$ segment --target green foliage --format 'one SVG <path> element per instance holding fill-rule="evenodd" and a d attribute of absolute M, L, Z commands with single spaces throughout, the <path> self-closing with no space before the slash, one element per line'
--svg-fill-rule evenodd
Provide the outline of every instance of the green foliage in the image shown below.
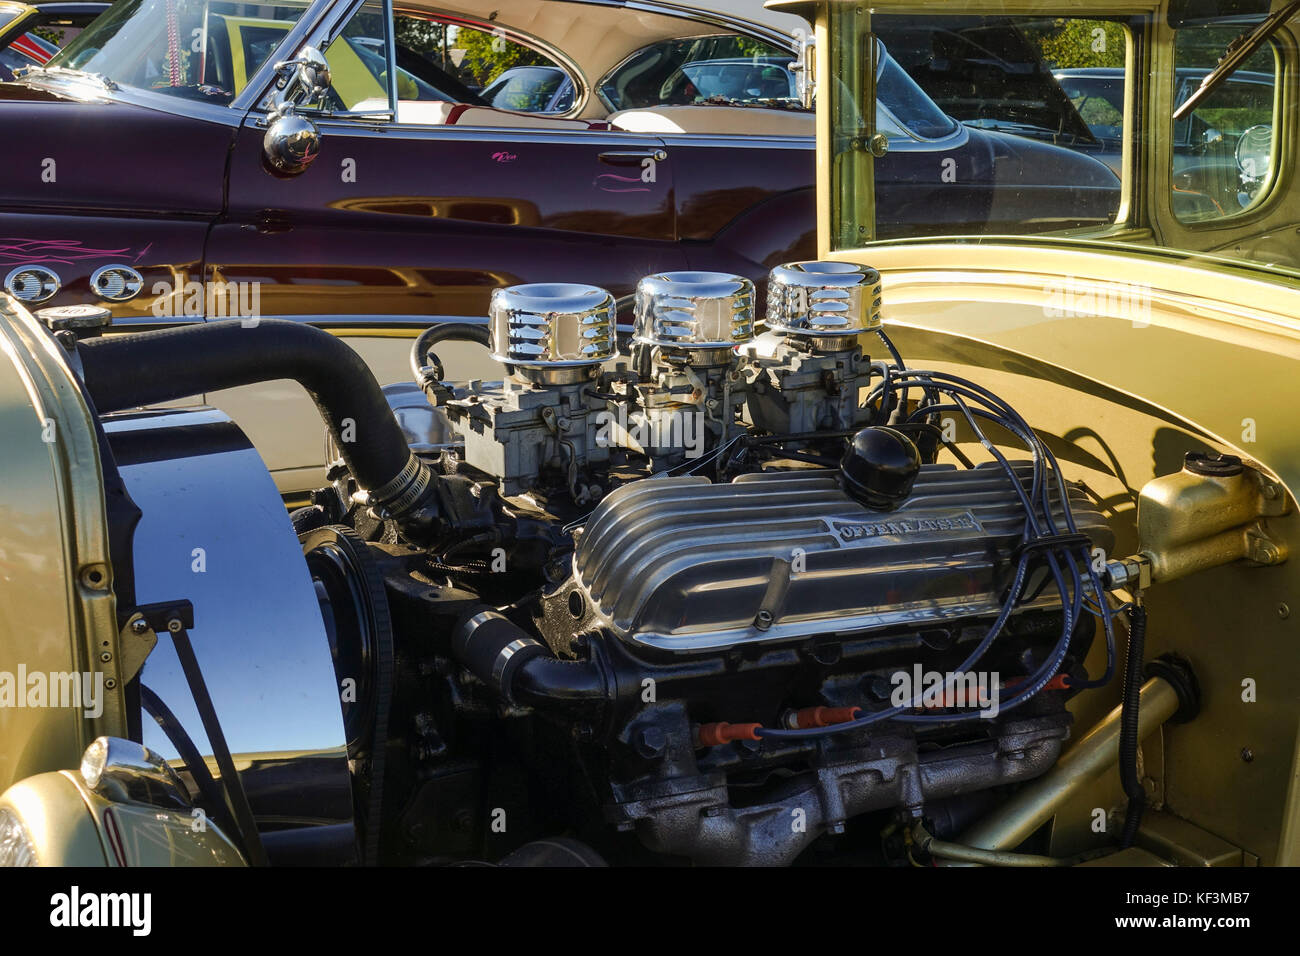
<path fill-rule="evenodd" d="M 551 61 L 538 52 L 499 35 L 461 27 L 456 32 L 452 45 L 466 52 L 459 68 L 460 76 L 465 82 L 482 87 L 491 82 L 506 70 L 516 66 L 537 65 L 551 65 Z"/>
<path fill-rule="evenodd" d="M 1095 67 L 1123 67 L 1125 63 L 1125 31 L 1119 24 L 1107 21 L 1075 18 L 1058 18 L 1040 25 L 1025 26 L 1021 29 L 1030 41 L 1035 44 L 1049 67 L 1056 69 Z"/>
<path fill-rule="evenodd" d="M 47 27 L 35 27 L 30 32 L 52 43 L 61 48 L 63 44 L 65 31 L 58 29 Z"/>

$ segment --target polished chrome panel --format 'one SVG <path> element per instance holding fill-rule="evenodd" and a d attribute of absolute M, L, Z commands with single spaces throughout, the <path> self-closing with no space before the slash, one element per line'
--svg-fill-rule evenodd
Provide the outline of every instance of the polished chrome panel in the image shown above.
<path fill-rule="evenodd" d="M 569 283 L 538 283 L 499 289 L 493 293 L 489 309 L 491 348 L 494 358 L 504 363 L 531 368 L 567 368 L 599 365 L 612 356 L 615 348 L 616 301 L 608 291 L 594 286 Z"/>
<path fill-rule="evenodd" d="M 634 339 L 642 344 L 677 349 L 716 349 L 744 345 L 754 338 L 754 284 L 744 277 L 720 273 L 684 271 L 652 275 L 641 279 L 637 286 L 635 308 Z"/>
<path fill-rule="evenodd" d="M 312 823 L 340 823 L 352 820 L 352 803 L 339 692 L 318 599 L 291 524 L 269 473 L 243 433 L 223 414 L 211 408 L 138 412 L 104 416 L 104 426 L 127 489 L 143 514 L 134 536 L 135 590 L 139 604 L 189 599 L 195 608 L 191 642 L 256 817 Z M 171 709 L 203 755 L 212 753 L 171 640 L 164 633 L 143 667 L 141 678 Z M 179 753 L 154 722 L 145 716 L 143 744 L 178 767 Z"/>
<path fill-rule="evenodd" d="M 62 284 L 60 276 L 48 267 L 37 265 L 25 265 L 14 269 L 8 274 L 4 282 L 4 290 L 24 304 L 33 304 L 46 301 L 54 296 L 59 290 Z"/>
<path fill-rule="evenodd" d="M 112 302 L 124 302 L 133 299 L 142 291 L 144 284 L 143 276 L 131 266 L 120 264 L 114 264 L 99 268 L 91 275 L 90 286 L 97 296 L 104 300 Z"/>
<path fill-rule="evenodd" d="M 880 327 L 881 281 L 877 270 L 851 263 L 814 261 L 791 263 L 773 268 L 769 277 L 766 323 L 769 329 L 787 334 L 815 337 L 854 335 Z"/>

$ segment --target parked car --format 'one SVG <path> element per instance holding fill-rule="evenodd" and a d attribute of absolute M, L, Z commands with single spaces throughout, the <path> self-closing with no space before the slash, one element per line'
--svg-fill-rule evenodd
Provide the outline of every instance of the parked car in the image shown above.
<path fill-rule="evenodd" d="M 43 66 L 96 17 L 110 6 L 108 2 L 53 2 L 32 4 L 6 1 L 0 3 L 0 82 L 12 79 L 15 71 L 33 66 Z"/>
<path fill-rule="evenodd" d="M 706 103 L 681 95 L 684 70 L 753 49 L 778 60 L 790 56 L 788 37 L 759 24 L 648 4 L 632 29 L 623 9 L 600 3 L 521 0 L 490 22 L 475 19 L 473 4 L 405 5 L 393 30 L 367 7 L 344 23 L 337 1 L 273 8 L 222 0 L 183 6 L 182 34 L 204 29 L 201 51 L 175 50 L 157 0 L 122 0 L 49 64 L 0 90 L 0 124 L 40 131 L 9 146 L 9 169 L 24 171 L 1 184 L 8 291 L 36 307 L 95 299 L 111 306 L 118 326 L 179 324 L 237 314 L 290 317 L 345 330 L 389 377 L 405 366 L 404 344 L 377 331 L 485 315 L 494 288 L 543 278 L 596 283 L 628 304 L 637 279 L 649 270 L 724 270 L 760 281 L 777 262 L 811 254 L 815 240 L 812 113 L 796 108 Z M 881 56 L 881 123 L 890 147 L 879 172 L 882 221 L 901 236 L 953 222 L 994 230 L 1027 217 L 1043 230 L 1109 221 L 1119 205 L 1118 182 L 1103 166 L 1064 149 L 956 124 Z M 452 12 L 458 39 L 477 28 L 494 43 L 522 45 L 564 67 L 581 90 L 568 113 L 545 116 L 484 106 L 467 88 L 481 66 L 470 43 L 435 32 Z M 304 489 L 322 473 L 321 445 L 306 427 L 263 433 L 253 429 L 285 490 Z M 321 91 L 297 81 L 276 87 L 299 67 L 281 65 L 321 47 L 331 78 Z M 245 392 L 208 398 L 233 409 L 255 400 Z M 484 377 L 500 371 L 480 355 L 468 373 Z M 294 400 L 303 426 L 313 413 L 306 401 Z M 383 69 L 392 32 L 396 70 Z M 159 143 L 169 144 L 167 164 L 158 165 Z M 303 151 L 286 166 L 283 149 Z"/>

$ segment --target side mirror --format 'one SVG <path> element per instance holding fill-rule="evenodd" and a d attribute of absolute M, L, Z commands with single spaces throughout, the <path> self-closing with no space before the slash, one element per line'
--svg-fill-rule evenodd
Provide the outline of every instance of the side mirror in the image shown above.
<path fill-rule="evenodd" d="M 789 67 L 790 71 L 794 75 L 801 104 L 808 109 L 814 108 L 816 85 L 816 52 L 815 39 L 800 28 L 793 35 L 796 57 Z"/>
<path fill-rule="evenodd" d="M 263 147 L 265 161 L 278 173 L 295 176 L 305 171 L 314 161 L 320 150 L 320 133 L 315 124 L 305 117 L 293 112 L 289 112 L 275 117 L 271 122 L 264 137 Z"/>
<path fill-rule="evenodd" d="M 297 106 L 318 102 L 330 88 L 332 80 L 329 64 L 323 54 L 316 47 L 304 46 L 295 59 L 278 62 L 275 66 L 277 73 L 281 75 L 282 91 L 278 99 L 278 105 L 282 106 L 290 104 Z"/>
<path fill-rule="evenodd" d="M 264 158 L 273 171 L 286 175 L 296 175 L 305 171 L 315 159 L 320 150 L 320 133 L 315 124 L 295 111 L 297 107 L 320 102 L 331 85 L 330 68 L 323 54 L 314 47 L 305 46 L 295 59 L 276 63 L 275 68 L 281 77 L 270 112 L 270 120 L 263 144 Z"/>

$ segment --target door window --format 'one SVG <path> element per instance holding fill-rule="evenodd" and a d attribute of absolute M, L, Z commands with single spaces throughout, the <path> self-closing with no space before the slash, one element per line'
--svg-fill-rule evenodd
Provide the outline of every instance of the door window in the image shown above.
<path fill-rule="evenodd" d="M 1276 126 L 1278 55 L 1271 42 L 1262 47 L 1193 110 L 1173 123 L 1172 207 L 1177 217 L 1184 222 L 1214 221 L 1242 213 L 1257 206 L 1268 193 L 1273 181 L 1273 131 Z M 1185 103 L 1215 66 L 1227 47 L 1241 32 L 1241 27 L 1196 26 L 1178 30 L 1174 51 L 1177 66 L 1175 107 Z"/>

